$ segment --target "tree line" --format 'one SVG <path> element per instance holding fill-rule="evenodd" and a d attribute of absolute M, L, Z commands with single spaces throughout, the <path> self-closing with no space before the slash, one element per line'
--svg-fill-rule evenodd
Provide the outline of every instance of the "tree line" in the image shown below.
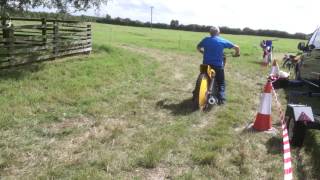
<path fill-rule="evenodd" d="M 244 35 L 253 35 L 260 36 L 277 37 L 281 38 L 302 39 L 306 39 L 308 35 L 303 33 L 299 33 L 291 34 L 287 32 L 283 31 L 273 30 L 261 30 L 263 29 L 255 30 L 248 27 L 247 27 L 243 29 L 237 28 L 232 28 L 225 26 L 221 26 L 220 29 L 221 33 L 227 34 Z M 172 29 L 189 31 L 202 32 L 208 32 L 210 28 L 210 26 L 201 25 L 195 24 L 191 24 L 187 25 L 179 24 L 179 20 L 171 20 L 170 24 L 162 23 L 154 23 L 153 22 L 152 27 L 156 28 L 167 29 Z M 131 26 L 144 27 L 151 27 L 151 26 L 150 22 L 143 22 L 136 20 L 132 20 L 129 18 L 121 18 L 119 17 L 113 18 L 109 15 L 105 15 L 107 16 L 103 18 L 97 18 L 97 22 L 102 23 L 121 25 Z"/>

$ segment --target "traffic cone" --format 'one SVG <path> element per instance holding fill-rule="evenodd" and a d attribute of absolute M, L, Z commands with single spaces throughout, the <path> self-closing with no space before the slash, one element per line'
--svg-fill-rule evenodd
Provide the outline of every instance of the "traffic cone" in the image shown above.
<path fill-rule="evenodd" d="M 276 60 L 274 58 L 272 66 L 270 73 L 270 76 L 274 77 L 278 77 L 279 75 L 279 71 L 280 73 L 279 67 Z"/>
<path fill-rule="evenodd" d="M 258 114 L 257 115 L 254 123 L 253 128 L 258 131 L 266 131 L 271 129 L 272 128 L 271 121 L 271 114 L 272 96 L 272 83 L 269 81 L 268 81 L 264 88 L 264 91 L 262 95 L 261 96 L 261 102 Z"/>

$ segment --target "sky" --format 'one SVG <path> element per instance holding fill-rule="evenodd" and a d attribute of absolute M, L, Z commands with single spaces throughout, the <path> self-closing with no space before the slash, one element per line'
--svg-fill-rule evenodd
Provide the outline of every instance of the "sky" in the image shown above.
<path fill-rule="evenodd" d="M 312 33 L 320 24 L 320 15 L 319 10 L 320 4 L 320 0 L 244 0 L 160 0 L 110 0 L 108 4 L 101 7 L 99 11 L 97 10 L 90 9 L 86 12 L 78 12 L 78 14 L 94 15 L 99 16 L 104 16 L 108 13 L 112 17 L 116 17 L 129 18 L 133 20 L 139 20 L 145 22 L 150 21 L 150 7 L 153 6 L 153 22 L 165 23 L 169 24 L 172 19 L 179 20 L 179 24 L 193 24 L 206 25 L 227 26 L 233 28 L 243 28 L 248 27 L 254 29 L 266 29 L 286 31 L 290 33 L 302 32 L 303 33 Z"/>

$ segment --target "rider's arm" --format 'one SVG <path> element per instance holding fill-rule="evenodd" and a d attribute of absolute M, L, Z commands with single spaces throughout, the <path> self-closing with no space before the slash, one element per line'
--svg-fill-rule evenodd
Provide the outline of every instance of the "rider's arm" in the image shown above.
<path fill-rule="evenodd" d="M 223 42 L 224 48 L 234 49 L 235 51 L 234 57 L 235 56 L 240 56 L 240 47 L 238 45 L 234 44 L 227 40 L 223 39 L 222 38 Z"/>
<path fill-rule="evenodd" d="M 204 51 L 202 47 L 198 46 L 197 45 L 197 49 L 202 55 L 204 52 Z"/>
<path fill-rule="evenodd" d="M 202 41 L 201 40 L 197 46 L 197 50 L 202 54 L 204 53 L 204 47 L 206 43 L 206 39 L 205 37 Z"/>

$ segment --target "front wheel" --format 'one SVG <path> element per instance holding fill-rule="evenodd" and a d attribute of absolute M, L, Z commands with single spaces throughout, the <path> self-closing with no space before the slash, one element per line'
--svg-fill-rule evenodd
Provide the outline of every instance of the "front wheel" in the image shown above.
<path fill-rule="evenodd" d="M 209 87 L 209 78 L 207 74 L 205 74 L 201 73 L 198 78 L 196 84 L 196 86 L 194 94 L 194 103 L 196 107 L 202 110 L 204 110 L 208 107 L 207 98 L 207 94 Z"/>

